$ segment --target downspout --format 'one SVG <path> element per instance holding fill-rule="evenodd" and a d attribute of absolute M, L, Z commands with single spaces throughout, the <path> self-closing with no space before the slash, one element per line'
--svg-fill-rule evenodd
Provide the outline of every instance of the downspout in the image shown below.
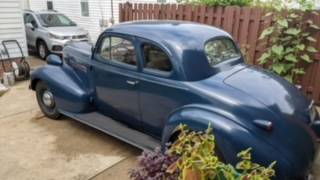
<path fill-rule="evenodd" d="M 100 14 L 101 18 L 99 22 L 100 28 L 100 32 L 104 31 L 103 30 L 102 22 L 103 23 L 102 21 L 104 21 L 104 17 L 102 9 L 101 0 L 99 0 L 99 4 Z"/>
<path fill-rule="evenodd" d="M 111 0 L 111 20 L 110 21 L 113 26 L 114 23 L 114 13 L 113 0 Z"/>
<path fill-rule="evenodd" d="M 24 8 L 29 9 L 30 9 L 30 0 L 26 0 L 25 3 L 26 1 L 26 7 Z"/>

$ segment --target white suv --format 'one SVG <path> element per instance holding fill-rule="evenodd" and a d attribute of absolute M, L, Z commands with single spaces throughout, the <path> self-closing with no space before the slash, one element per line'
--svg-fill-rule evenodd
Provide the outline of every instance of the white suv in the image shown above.
<path fill-rule="evenodd" d="M 40 58 L 45 59 L 49 53 L 62 54 L 63 48 L 67 42 L 72 41 L 89 41 L 89 36 L 87 31 L 77 26 L 77 24 L 75 23 L 66 16 L 60 13 L 53 11 L 48 11 L 34 12 L 27 9 L 24 13 L 24 18 L 27 40 L 28 47 L 35 49 L 40 57 Z"/>

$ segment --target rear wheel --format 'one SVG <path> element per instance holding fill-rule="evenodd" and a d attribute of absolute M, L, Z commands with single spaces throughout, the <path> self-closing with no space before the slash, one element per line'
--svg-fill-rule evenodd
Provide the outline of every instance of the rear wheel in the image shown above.
<path fill-rule="evenodd" d="M 36 95 L 39 106 L 42 112 L 48 117 L 52 119 L 60 119 L 58 118 L 62 115 L 58 112 L 53 94 L 45 83 L 40 81 L 36 85 Z"/>

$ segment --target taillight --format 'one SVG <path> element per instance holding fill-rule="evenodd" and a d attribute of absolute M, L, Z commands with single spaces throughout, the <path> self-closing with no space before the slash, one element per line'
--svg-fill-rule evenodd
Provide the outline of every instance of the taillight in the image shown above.
<path fill-rule="evenodd" d="M 270 131 L 272 130 L 273 123 L 269 121 L 265 120 L 254 120 L 253 123 L 258 127 L 265 130 Z"/>

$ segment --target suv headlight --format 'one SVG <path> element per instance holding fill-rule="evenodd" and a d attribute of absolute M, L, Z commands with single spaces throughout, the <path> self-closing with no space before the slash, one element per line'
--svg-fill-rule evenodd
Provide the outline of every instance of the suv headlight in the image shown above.
<path fill-rule="evenodd" d="M 49 33 L 49 38 L 54 39 L 64 40 L 66 38 L 64 36 L 54 35 L 56 34 Z"/>
<path fill-rule="evenodd" d="M 89 40 L 89 34 L 88 33 L 83 35 L 82 34 L 81 38 L 88 38 Z"/>

